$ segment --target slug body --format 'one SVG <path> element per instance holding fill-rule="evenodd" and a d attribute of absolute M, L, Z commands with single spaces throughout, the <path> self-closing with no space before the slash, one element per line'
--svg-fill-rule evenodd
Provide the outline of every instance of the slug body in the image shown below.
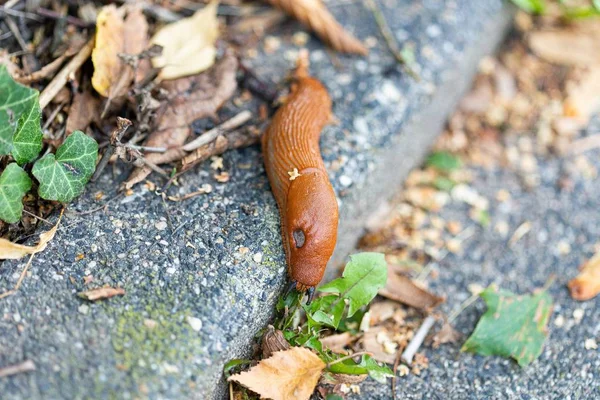
<path fill-rule="evenodd" d="M 319 148 L 319 139 L 322 129 L 331 119 L 331 100 L 326 89 L 318 80 L 305 75 L 298 77 L 286 102 L 275 114 L 270 125 L 263 135 L 262 143 L 265 166 L 274 195 L 280 211 L 283 243 L 286 255 L 289 275 L 296 284 L 297 290 L 305 290 L 316 286 L 321 280 L 336 243 L 338 222 L 338 206 L 334 191 L 327 174 Z"/>

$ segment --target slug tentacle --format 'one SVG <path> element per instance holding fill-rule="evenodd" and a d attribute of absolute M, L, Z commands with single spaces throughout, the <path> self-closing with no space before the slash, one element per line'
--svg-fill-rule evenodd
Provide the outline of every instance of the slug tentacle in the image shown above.
<path fill-rule="evenodd" d="M 322 278 L 327 264 L 333 252 L 337 240 L 338 210 L 337 201 L 323 162 L 319 148 L 319 137 L 324 126 L 332 121 L 331 100 L 325 87 L 317 80 L 304 73 L 297 73 L 293 90 L 284 105 L 276 112 L 270 125 L 265 132 L 262 141 L 265 166 L 274 196 L 278 205 L 281 217 L 282 237 L 290 276 L 297 284 L 299 291 L 316 286 Z"/>

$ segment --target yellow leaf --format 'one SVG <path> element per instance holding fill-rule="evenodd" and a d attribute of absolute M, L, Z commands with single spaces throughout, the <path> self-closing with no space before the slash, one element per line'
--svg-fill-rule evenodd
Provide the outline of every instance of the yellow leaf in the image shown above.
<path fill-rule="evenodd" d="M 151 40 L 152 44 L 160 45 L 163 49 L 160 56 L 153 58 L 152 63 L 155 68 L 163 68 L 159 74 L 159 79 L 167 80 L 196 74 L 209 68 L 214 64 L 216 53 L 215 42 L 219 35 L 217 13 L 218 1 L 214 0 L 205 7 L 197 12 L 192 16 L 167 25 L 158 31 Z"/>
<path fill-rule="evenodd" d="M 119 54 L 137 55 L 147 47 L 147 34 L 148 26 L 144 16 L 140 9 L 136 7 L 129 9 L 127 17 L 123 19 L 125 9 L 117 9 L 113 4 L 102 8 L 97 17 L 96 25 L 97 29 L 94 49 L 92 55 L 92 59 L 94 66 L 94 73 L 92 77 L 92 85 L 99 94 L 110 99 L 126 94 L 134 74 L 133 69 L 120 58 Z"/>
<path fill-rule="evenodd" d="M 121 68 L 121 62 L 118 57 L 118 53 L 122 52 L 124 39 L 124 22 L 116 6 L 112 4 L 102 8 L 97 17 L 96 24 L 97 28 L 95 46 L 92 55 L 92 59 L 94 66 L 94 73 L 92 77 L 92 84 L 95 90 L 100 94 L 105 97 L 109 96 L 113 80 L 119 77 L 119 72 Z"/>
<path fill-rule="evenodd" d="M 41 234 L 39 243 L 35 246 L 29 246 L 13 243 L 0 237 L 0 259 L 20 259 L 26 255 L 38 253 L 44 250 L 49 242 L 54 238 L 62 217 L 62 212 L 55 226 L 51 229 Z"/>
<path fill-rule="evenodd" d="M 317 384 L 325 365 L 322 360 L 308 349 L 300 347 L 293 347 L 288 350 L 275 352 L 272 357 L 263 360 L 257 365 L 249 370 L 230 377 L 227 379 L 235 381 L 257 393 L 263 398 L 269 398 L 275 400 L 296 400 L 309 399 Z"/>
<path fill-rule="evenodd" d="M 591 299 L 600 293 L 600 252 L 598 252 L 581 267 L 581 271 L 579 275 L 568 283 L 568 285 L 571 295 L 574 299 L 582 301 Z"/>

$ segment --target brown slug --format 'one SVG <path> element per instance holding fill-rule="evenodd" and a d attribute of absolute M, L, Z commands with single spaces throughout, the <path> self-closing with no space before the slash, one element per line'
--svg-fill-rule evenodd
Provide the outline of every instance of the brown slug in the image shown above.
<path fill-rule="evenodd" d="M 332 102 L 326 89 L 320 81 L 308 76 L 307 63 L 299 62 L 290 94 L 274 116 L 262 139 L 262 145 L 265 166 L 272 190 L 280 211 L 283 245 L 285 249 L 288 271 L 295 287 L 300 291 L 309 290 L 309 295 L 314 293 L 314 287 L 321 281 L 327 264 L 334 250 L 337 238 L 338 216 L 338 204 L 319 149 L 319 138 L 322 130 L 327 123 L 332 120 Z"/>

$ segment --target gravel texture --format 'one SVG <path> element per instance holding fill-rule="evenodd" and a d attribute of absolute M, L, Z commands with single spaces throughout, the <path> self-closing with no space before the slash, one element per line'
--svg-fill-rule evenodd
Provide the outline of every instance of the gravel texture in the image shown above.
<path fill-rule="evenodd" d="M 597 177 L 585 177 L 575 165 L 575 157 L 539 159 L 540 186 L 530 191 L 525 191 L 518 175 L 506 169 L 476 170 L 476 178 L 471 187 L 490 201 L 490 225 L 485 229 L 468 219 L 468 205 L 456 203 L 449 204 L 439 214 L 444 220 L 459 220 L 465 229 L 474 229 L 471 237 L 463 242 L 462 254 L 449 254 L 438 266 L 439 278 L 431 281 L 432 291 L 448 296 L 443 308 L 448 313 L 470 296 L 467 286 L 474 283 L 486 286 L 492 283 L 517 293 L 526 293 L 543 286 L 553 273 L 556 279 L 549 291 L 555 301 L 549 329 L 549 337 L 541 357 L 523 370 L 513 361 L 495 357 L 485 357 L 459 352 L 460 345 L 445 345 L 436 350 L 424 347 L 431 365 L 418 376 L 412 375 L 398 378 L 397 399 L 600 399 L 600 351 L 585 348 L 586 339 L 600 340 L 600 296 L 584 303 L 571 300 L 566 283 L 577 275 L 579 265 L 593 255 L 600 241 L 600 185 Z M 460 315 L 454 325 L 466 338 L 473 330 L 477 321 L 486 308 L 481 300 Z M 362 386 L 361 399 L 392 399 L 390 387 L 367 381 Z M 527 220 L 531 223 L 531 230 L 512 246 L 508 243 L 515 230 Z M 596 172 L 600 171 L 600 149 L 584 153 Z M 567 176 L 573 183 L 572 191 L 558 189 L 558 180 Z M 496 200 L 496 193 L 502 189 L 510 191 L 511 200 L 501 203 Z M 598 118 L 583 135 L 599 134 L 600 122 Z M 506 235 L 499 233 L 496 227 L 508 222 L 509 229 Z"/>
<path fill-rule="evenodd" d="M 253 336 L 267 323 L 286 276 L 279 234 L 277 211 L 263 170 L 259 147 L 225 154 L 224 164 L 232 179 L 224 185 L 216 182 L 208 164 L 186 174 L 171 195 L 193 192 L 206 182 L 214 186 L 212 193 L 181 202 L 164 201 L 160 195 L 139 185 L 132 196 L 115 198 L 117 183 L 125 178 L 127 171 L 109 167 L 99 181 L 89 185 L 85 194 L 70 207 L 54 240 L 34 261 L 19 293 L 0 301 L 0 367 L 32 359 L 38 370 L 0 379 L 2 399 L 154 398 L 207 398 L 224 396 L 225 385 L 218 383 L 224 361 L 247 355 L 252 351 Z M 396 188 L 410 168 L 420 160 L 470 79 L 480 57 L 492 51 L 508 24 L 509 12 L 500 0 L 425 1 L 399 1 L 396 8 L 383 9 L 398 41 L 414 48 L 421 81 L 417 83 L 400 71 L 380 38 L 366 60 L 329 53 L 314 37 L 309 40 L 313 73 L 327 85 L 335 102 L 334 111 L 342 124 L 324 129 L 322 147 L 341 205 L 340 243 L 333 265 L 338 264 L 352 247 L 368 214 Z M 293 65 L 298 48 L 291 44 L 292 34 L 302 28 L 289 21 L 274 34 L 282 41 L 280 49 L 250 61 L 260 74 L 278 83 Z M 362 38 L 380 37 L 373 19 L 359 2 L 327 2 L 342 24 Z M 91 304 L 75 296 L 78 291 L 107 284 L 124 287 L 127 295 Z M 23 266 L 25 261 L 0 264 L 0 288 L 13 287 Z M 83 277 L 93 275 L 93 282 L 84 286 Z M 91 212 L 109 201 L 107 209 Z"/>

